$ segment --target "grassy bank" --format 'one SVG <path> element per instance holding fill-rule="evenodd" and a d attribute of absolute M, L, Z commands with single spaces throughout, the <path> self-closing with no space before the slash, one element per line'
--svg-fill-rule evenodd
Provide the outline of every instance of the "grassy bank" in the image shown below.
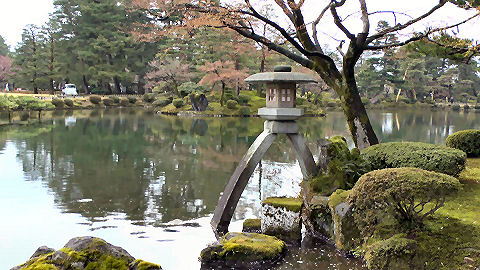
<path fill-rule="evenodd" d="M 242 91 L 238 97 L 230 93 L 225 94 L 223 107 L 220 101 L 220 96 L 217 92 L 212 92 L 205 94 L 208 101 L 208 105 L 205 111 L 200 112 L 193 109 L 190 96 L 186 96 L 182 98 L 174 98 L 170 96 L 161 94 L 145 94 L 152 96 L 143 98 L 147 107 L 151 107 L 156 113 L 171 114 L 201 115 L 208 116 L 256 116 L 259 108 L 265 107 L 266 101 L 265 97 L 258 96 L 256 91 Z M 303 108 L 306 116 L 321 116 L 325 115 L 322 107 L 301 97 L 297 97 L 297 108 Z"/>
<path fill-rule="evenodd" d="M 400 269 L 412 269 L 421 266 L 425 269 L 477 269 L 480 265 L 480 158 L 468 159 L 466 169 L 460 174 L 459 179 L 463 186 L 463 190 L 454 195 L 448 196 L 444 207 L 440 208 L 432 217 L 425 221 L 423 227 L 417 228 L 406 233 L 399 234 L 399 230 L 393 224 L 392 228 L 387 224 L 376 230 L 374 237 L 361 247 L 360 253 L 367 251 L 366 256 L 369 256 L 368 250 L 383 260 L 372 269 L 382 269 L 381 264 L 399 265 Z M 392 264 L 392 260 L 401 259 L 398 264 Z"/>

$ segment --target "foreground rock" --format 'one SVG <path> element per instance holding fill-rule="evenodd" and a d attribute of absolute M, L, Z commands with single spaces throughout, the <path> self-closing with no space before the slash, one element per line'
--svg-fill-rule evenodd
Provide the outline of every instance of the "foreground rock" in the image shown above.
<path fill-rule="evenodd" d="M 72 239 L 61 249 L 57 251 L 51 248 L 43 246 L 37 249 L 27 262 L 19 266 L 14 267 L 11 270 L 23 269 L 28 270 L 38 269 L 53 270 L 79 269 L 125 269 L 134 270 L 157 270 L 162 268 L 158 265 L 140 260 L 135 260 L 125 249 L 110 244 L 99 238 L 91 237 L 77 237 Z"/>
<path fill-rule="evenodd" d="M 235 267 L 237 269 L 267 269 L 272 265 L 281 260 L 285 254 L 286 246 L 285 242 L 274 237 L 255 233 L 238 233 L 230 232 L 223 237 L 220 241 L 205 248 L 201 253 L 200 258 L 202 265 L 202 269 L 218 269 Z"/>
<path fill-rule="evenodd" d="M 301 223 L 300 214 L 303 202 L 300 198 L 278 197 L 272 197 L 265 199 L 262 203 L 261 228 L 263 234 L 277 237 L 289 243 L 295 244 L 299 244 L 301 240 Z"/>

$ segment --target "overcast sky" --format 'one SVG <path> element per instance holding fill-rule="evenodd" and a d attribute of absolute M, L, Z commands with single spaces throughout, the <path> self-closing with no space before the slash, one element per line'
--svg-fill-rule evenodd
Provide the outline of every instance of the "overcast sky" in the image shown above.
<path fill-rule="evenodd" d="M 35 24 L 40 25 L 44 23 L 48 20 L 49 13 L 53 12 L 53 0 L 0 0 L 0 34 L 13 49 L 17 43 L 21 41 L 22 29 L 28 24 Z M 438 2 L 438 0 L 404 0 L 400 1 L 376 0 L 369 0 L 367 3 L 369 12 L 383 10 L 392 10 L 404 12 L 412 16 L 417 16 L 428 10 Z M 436 12 L 432 18 L 423 22 L 414 29 L 411 28 L 401 33 L 406 35 L 410 33 L 414 30 L 421 31 L 428 25 L 445 25 L 449 23 L 457 22 L 467 17 L 475 11 L 467 11 L 457 8 L 450 4 L 446 6 Z M 313 21 L 319 9 L 322 9 L 329 0 L 306 0 L 304 11 L 307 22 Z M 480 19 L 478 18 L 466 25 L 460 27 L 460 36 L 465 37 L 480 39 Z M 344 35 L 336 29 L 332 23 L 332 18 L 327 14 L 324 19 L 324 23 L 319 30 L 320 33 L 324 32 L 338 39 L 345 39 Z M 345 6 L 339 10 L 340 17 L 344 17 L 353 12 L 358 10 L 358 1 L 349 0 Z M 354 33 L 359 32 L 361 25 L 357 16 L 352 16 L 344 24 Z M 372 16 L 371 29 L 375 29 L 376 23 L 379 19 L 390 19 L 393 23 L 393 15 Z M 332 44 L 336 41 L 325 35 L 320 39 L 328 43 Z M 399 14 L 396 18 L 402 23 L 410 18 Z M 336 30 L 332 34 L 332 29 Z"/>

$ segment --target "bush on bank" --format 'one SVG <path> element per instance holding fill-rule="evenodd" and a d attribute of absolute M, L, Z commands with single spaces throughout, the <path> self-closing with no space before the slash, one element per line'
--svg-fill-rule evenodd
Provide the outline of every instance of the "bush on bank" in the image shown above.
<path fill-rule="evenodd" d="M 445 142 L 446 146 L 464 151 L 468 157 L 480 157 L 480 130 L 463 130 L 454 133 L 447 137 Z"/>
<path fill-rule="evenodd" d="M 376 225 L 381 222 L 383 216 L 389 215 L 395 219 L 399 224 L 404 225 L 409 228 L 413 226 L 422 224 L 424 220 L 444 205 L 446 196 L 458 191 L 462 188 L 457 178 L 448 175 L 424 170 L 417 168 L 389 168 L 370 172 L 362 176 L 349 194 L 348 201 L 355 209 L 354 218 L 363 236 L 370 236 L 375 230 Z"/>
<path fill-rule="evenodd" d="M 437 145 L 415 142 L 391 142 L 374 145 L 363 150 L 362 153 L 363 158 L 371 165 L 374 170 L 389 168 L 414 167 L 446 174 L 456 176 L 465 168 L 466 156 L 464 152 L 459 150 Z"/>

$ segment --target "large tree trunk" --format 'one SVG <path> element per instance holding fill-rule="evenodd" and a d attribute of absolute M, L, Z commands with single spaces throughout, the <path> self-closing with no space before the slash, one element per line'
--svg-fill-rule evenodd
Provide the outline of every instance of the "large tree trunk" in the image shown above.
<path fill-rule="evenodd" d="M 89 89 L 89 85 L 85 75 L 82 75 L 82 81 L 85 89 L 85 93 L 88 94 L 90 94 Z"/>
<path fill-rule="evenodd" d="M 221 84 L 222 83 L 221 93 L 220 102 L 220 103 L 223 108 L 224 102 L 224 98 L 225 88 L 226 86 L 224 82 L 222 80 Z"/>
<path fill-rule="evenodd" d="M 355 77 L 354 67 L 360 56 L 362 51 L 358 49 L 355 43 L 351 42 L 348 50 L 344 57 L 343 64 L 343 69 L 341 72 L 337 70 L 333 61 L 332 62 L 315 65 L 313 68 L 330 87 L 334 89 L 340 98 L 342 106 L 351 135 L 356 147 L 361 150 L 372 145 L 380 143 L 372 127 L 367 113 L 359 93 L 356 82 Z"/>

